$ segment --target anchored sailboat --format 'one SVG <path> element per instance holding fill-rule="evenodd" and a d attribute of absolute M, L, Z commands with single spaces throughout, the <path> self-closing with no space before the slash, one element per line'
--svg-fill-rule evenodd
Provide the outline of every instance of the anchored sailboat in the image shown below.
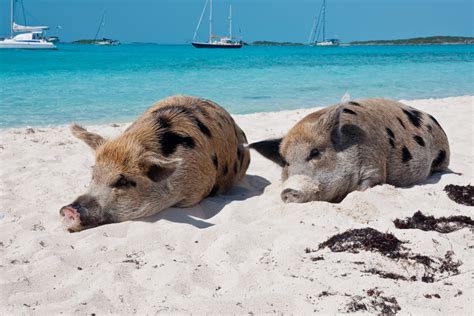
<path fill-rule="evenodd" d="M 326 0 L 323 0 L 323 3 L 319 12 L 318 16 L 315 16 L 314 22 L 310 32 L 309 41 L 310 45 L 321 46 L 339 46 L 340 42 L 338 39 L 326 39 Z M 322 33 L 322 41 L 319 41 L 320 33 Z"/>
<path fill-rule="evenodd" d="M 243 43 L 240 39 L 239 41 L 233 40 L 236 38 L 232 36 L 232 8 L 233 7 L 229 6 L 229 36 L 223 36 L 225 37 L 217 36 L 212 34 L 212 0 L 206 0 L 206 2 L 202 12 L 197 26 L 194 35 L 192 45 L 197 48 L 241 48 Z M 205 10 L 207 6 L 208 2 L 210 2 L 209 13 L 209 35 L 208 42 L 199 42 L 195 41 Z"/>
<path fill-rule="evenodd" d="M 11 0 L 10 22 L 11 28 L 10 38 L 0 40 L 0 49 L 58 49 L 53 43 L 49 42 L 44 39 L 44 31 L 50 28 L 47 26 L 26 26 L 17 24 L 14 20 L 15 10 L 14 0 Z M 19 34 L 14 36 L 15 33 L 19 33 Z"/>
<path fill-rule="evenodd" d="M 106 38 L 105 35 L 105 11 L 104 11 L 98 28 L 96 34 L 94 38 L 94 45 L 105 46 L 115 46 L 120 44 L 120 41 Z M 102 29 L 102 39 L 97 39 L 98 34 Z"/>

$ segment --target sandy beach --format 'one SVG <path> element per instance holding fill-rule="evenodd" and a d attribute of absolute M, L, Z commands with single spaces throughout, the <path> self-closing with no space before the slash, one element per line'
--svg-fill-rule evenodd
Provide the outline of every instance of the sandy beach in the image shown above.
<path fill-rule="evenodd" d="M 58 210 L 83 192 L 89 181 L 94 158 L 92 151 L 72 136 L 67 126 L 0 129 L 0 314 L 79 314 L 232 313 L 242 314 L 281 313 L 333 313 L 354 311 L 376 313 L 394 309 L 402 314 L 472 315 L 474 245 L 472 228 L 465 228 L 449 233 L 395 228 L 393 220 L 411 216 L 418 211 L 437 217 L 456 215 L 472 216 L 472 207 L 461 205 L 449 199 L 443 189 L 448 184 L 473 185 L 473 151 L 474 95 L 449 98 L 401 101 L 434 115 L 447 133 L 451 148 L 451 173 L 433 175 L 425 183 L 408 188 L 380 185 L 363 192 L 353 192 L 339 204 L 316 202 L 301 204 L 284 204 L 280 198 L 280 168 L 253 151 L 247 177 L 225 195 L 206 199 L 197 206 L 185 209 L 171 208 L 151 218 L 108 225 L 71 234 L 63 229 Z M 431 257 L 434 265 L 451 256 L 459 271 L 433 271 L 413 259 L 395 259 L 375 251 L 334 252 L 327 248 L 318 249 L 318 245 L 333 236 L 356 228 L 372 228 L 380 232 L 393 234 L 410 254 Z M 251 142 L 282 135 L 300 119 L 314 109 L 233 116 Z M 128 124 L 108 124 L 87 127 L 110 138 L 124 130 Z M 398 278 L 384 277 L 375 271 L 396 274 Z M 425 281 L 428 274 L 433 280 Z"/>

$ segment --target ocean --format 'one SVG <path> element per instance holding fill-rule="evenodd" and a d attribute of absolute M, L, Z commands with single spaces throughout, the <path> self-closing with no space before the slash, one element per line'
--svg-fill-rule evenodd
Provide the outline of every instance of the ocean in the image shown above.
<path fill-rule="evenodd" d="M 193 95 L 211 99 L 224 107 L 231 113 L 239 114 L 330 105 L 338 102 L 347 91 L 353 98 L 380 97 L 396 99 L 421 99 L 474 94 L 474 46 L 360 46 L 338 47 L 267 47 L 247 46 L 237 50 L 197 49 L 189 45 L 126 44 L 119 46 L 105 47 L 86 45 L 59 44 L 59 51 L 47 51 L 0 50 L 0 128 L 31 126 L 44 126 L 76 122 L 91 124 L 131 121 L 153 103 L 167 96 L 178 94 Z"/>

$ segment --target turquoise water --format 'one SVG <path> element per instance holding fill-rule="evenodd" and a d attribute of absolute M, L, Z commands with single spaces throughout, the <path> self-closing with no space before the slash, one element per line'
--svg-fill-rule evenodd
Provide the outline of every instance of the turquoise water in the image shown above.
<path fill-rule="evenodd" d="M 239 50 L 216 50 L 196 49 L 189 45 L 174 46 L 133 44 L 114 47 L 62 44 L 57 51 L 38 51 L 0 50 L 0 128 L 22 126 L 40 126 L 73 122 L 94 123 L 130 121 L 156 101 L 173 94 L 186 94 L 200 96 L 216 101 L 232 113 L 247 113 L 327 105 L 338 101 L 347 90 L 353 98 L 372 97 L 382 97 L 398 99 L 411 99 L 474 94 L 474 46 L 386 46 L 331 48 L 301 47 L 245 47 Z"/>

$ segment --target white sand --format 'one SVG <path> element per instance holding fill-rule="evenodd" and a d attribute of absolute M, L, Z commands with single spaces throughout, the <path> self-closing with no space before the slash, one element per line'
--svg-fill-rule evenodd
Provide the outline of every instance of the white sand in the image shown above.
<path fill-rule="evenodd" d="M 72 234 L 64 232 L 58 213 L 59 209 L 83 192 L 90 179 L 90 168 L 93 164 L 93 154 L 85 145 L 72 137 L 67 127 L 35 128 L 32 133 L 25 128 L 0 130 L 0 314 L 27 313 L 133 313 L 179 312 L 188 313 L 265 313 L 280 312 L 309 313 L 313 311 L 331 313 L 345 310 L 352 297 L 362 296 L 362 303 L 370 302 L 366 291 L 377 287 L 383 296 L 396 298 L 402 313 L 459 315 L 472 313 L 473 234 L 467 228 L 448 234 L 415 230 L 398 230 L 392 223 L 393 219 L 412 215 L 417 209 L 434 216 L 472 215 L 472 207 L 459 205 L 448 198 L 443 191 L 444 185 L 473 183 L 473 125 L 474 95 L 441 99 L 405 101 L 410 104 L 434 115 L 447 132 L 451 147 L 451 169 L 463 175 L 445 174 L 432 177 L 425 184 L 407 188 L 398 188 L 388 185 L 377 186 L 365 192 L 353 192 L 340 204 L 317 202 L 302 204 L 283 204 L 280 199 L 280 168 L 253 152 L 247 178 L 227 195 L 205 200 L 199 206 L 187 209 L 169 209 L 150 219 L 108 225 Z M 372 268 L 420 278 L 425 271 L 422 267 L 403 260 L 396 262 L 376 253 L 334 253 L 327 249 L 307 254 L 305 248 L 314 248 L 333 235 L 349 229 L 371 227 L 384 232 L 391 232 L 405 243 L 413 252 L 435 257 L 443 257 L 447 251 L 453 251 L 455 260 L 461 260 L 460 274 L 431 283 L 391 280 L 361 271 Z M 261 113 L 234 117 L 252 141 L 281 135 L 312 109 L 274 113 Z M 111 136 L 116 135 L 125 128 L 123 124 L 119 127 L 105 126 L 90 126 L 91 130 Z M 311 257 L 323 255 L 324 260 L 312 262 Z M 426 298 L 424 294 L 439 294 L 440 298 Z M 323 291 L 328 291 L 330 295 L 318 297 Z M 381 311 L 369 307 L 369 313 Z"/>

